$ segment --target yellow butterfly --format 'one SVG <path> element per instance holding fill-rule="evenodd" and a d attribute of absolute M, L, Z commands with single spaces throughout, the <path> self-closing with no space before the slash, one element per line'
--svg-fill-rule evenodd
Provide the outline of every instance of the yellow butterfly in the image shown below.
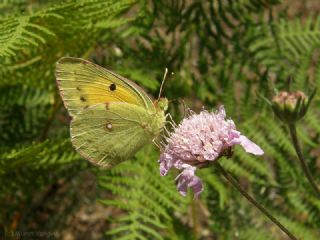
<path fill-rule="evenodd" d="M 64 104 L 72 118 L 70 129 L 72 143 L 76 150 L 86 159 L 95 164 L 104 168 L 109 168 L 133 156 L 140 148 L 160 135 L 166 120 L 165 112 L 168 106 L 168 102 L 166 98 L 159 98 L 154 103 L 142 89 L 131 81 L 115 73 L 83 59 L 65 57 L 58 61 L 56 67 L 56 76 L 57 82 Z"/>

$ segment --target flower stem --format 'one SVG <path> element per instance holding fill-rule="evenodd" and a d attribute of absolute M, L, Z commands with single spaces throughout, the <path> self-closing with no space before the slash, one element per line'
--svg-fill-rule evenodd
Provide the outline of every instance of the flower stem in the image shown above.
<path fill-rule="evenodd" d="M 198 233 L 198 225 L 197 212 L 196 199 L 193 199 L 191 204 L 192 210 L 191 209 L 192 213 L 193 229 L 193 239 L 197 240 L 198 238 L 199 240 Z"/>
<path fill-rule="evenodd" d="M 297 155 L 301 165 L 302 169 L 308 180 L 310 184 L 318 196 L 320 197 L 320 191 L 317 185 L 314 180 L 310 171 L 303 156 L 299 143 L 297 136 L 296 127 L 295 123 L 291 124 L 289 124 L 289 129 L 293 144 Z"/>
<path fill-rule="evenodd" d="M 215 164 L 214 164 L 221 173 L 244 197 L 251 203 L 256 207 L 265 215 L 275 224 L 285 233 L 287 234 L 289 238 L 294 240 L 298 240 L 292 233 L 291 234 L 287 228 L 286 228 L 273 216 L 262 206 L 252 197 L 244 190 L 234 177 L 229 174 L 217 161 Z"/>

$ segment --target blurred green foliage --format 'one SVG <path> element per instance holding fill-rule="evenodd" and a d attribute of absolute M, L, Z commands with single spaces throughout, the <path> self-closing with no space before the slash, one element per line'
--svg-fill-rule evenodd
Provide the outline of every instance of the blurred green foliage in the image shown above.
<path fill-rule="evenodd" d="M 0 2 L 0 233 L 27 228 L 24 224 L 27 218 L 31 219 L 36 196 L 63 179 L 67 181 L 85 171 L 94 173 L 101 192 L 107 193 L 107 197 L 96 197 L 102 204 L 119 210 L 117 214 L 106 217 L 110 224 L 105 239 L 284 239 L 282 233 L 278 230 L 215 173 L 214 168 L 197 171 L 205 183 L 205 190 L 197 201 L 190 196 L 184 199 L 175 191 L 174 174 L 163 178 L 159 176 L 157 159 L 159 154 L 155 148 L 147 147 L 130 160 L 109 171 L 101 171 L 91 166 L 74 151 L 70 143 L 68 126 L 69 120 L 57 91 L 54 74 L 55 63 L 60 57 L 70 56 L 88 59 L 130 78 L 145 88 L 152 96 L 157 96 L 165 66 L 174 74 L 166 83 L 164 94 L 170 100 L 183 99 L 188 107 L 196 111 L 202 108 L 213 109 L 223 104 L 239 130 L 261 146 L 265 152 L 264 158 L 255 158 L 236 147 L 233 159 L 221 159 L 221 164 L 240 180 L 251 194 L 279 218 L 283 224 L 301 239 L 313 240 L 320 239 L 320 201 L 313 193 L 300 169 L 287 130 L 274 116 L 269 106 L 255 93 L 271 98 L 274 88 L 281 89 L 287 88 L 287 77 L 293 76 L 292 89 L 305 91 L 320 85 L 319 55 L 320 39 L 320 19 L 318 10 L 306 13 L 297 9 L 292 15 L 287 8 L 292 1 L 268 0 L 214 0 L 210 1 L 182 0 L 173 1 L 165 0 L 107 0 L 47 1 L 9 0 Z M 320 183 L 320 158 L 319 145 L 320 127 L 319 94 L 317 94 L 306 117 L 298 126 L 298 134 L 303 146 L 304 154 L 315 180 Z M 177 122 L 183 117 L 183 105 L 177 101 L 171 101 L 169 110 Z M 52 230 L 59 229 L 54 223 Z"/>

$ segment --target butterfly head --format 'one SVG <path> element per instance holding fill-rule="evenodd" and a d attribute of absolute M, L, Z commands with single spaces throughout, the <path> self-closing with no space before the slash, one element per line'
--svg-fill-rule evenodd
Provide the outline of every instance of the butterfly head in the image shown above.
<path fill-rule="evenodd" d="M 160 110 L 165 111 L 168 109 L 168 102 L 167 98 L 158 98 L 160 99 L 156 100 L 155 104 L 156 108 Z"/>

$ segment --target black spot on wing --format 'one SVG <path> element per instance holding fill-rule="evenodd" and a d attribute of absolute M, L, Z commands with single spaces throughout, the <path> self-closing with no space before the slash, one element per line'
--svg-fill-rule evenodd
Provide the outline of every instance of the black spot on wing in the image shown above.
<path fill-rule="evenodd" d="M 109 88 L 111 91 L 115 91 L 116 89 L 116 84 L 112 83 L 109 87 Z"/>
<path fill-rule="evenodd" d="M 86 100 L 86 98 L 82 96 L 81 95 L 80 100 L 83 102 L 87 101 Z"/>

